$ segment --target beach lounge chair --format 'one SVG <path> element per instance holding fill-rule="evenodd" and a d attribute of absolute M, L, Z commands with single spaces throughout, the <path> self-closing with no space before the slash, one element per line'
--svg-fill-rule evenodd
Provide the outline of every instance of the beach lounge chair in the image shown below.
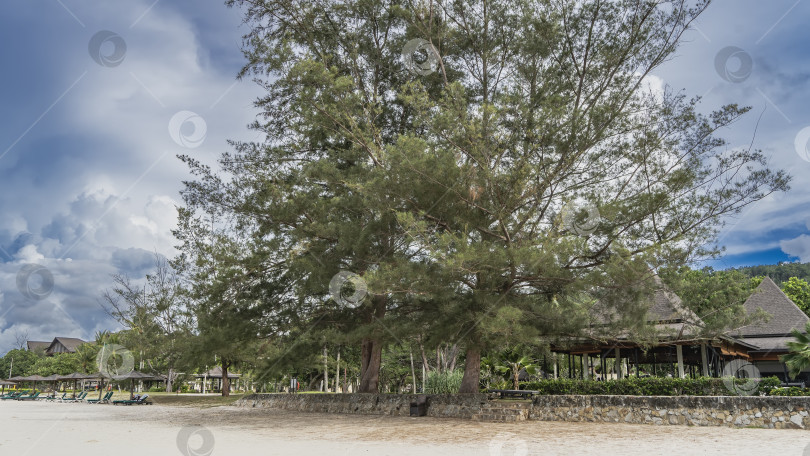
<path fill-rule="evenodd" d="M 105 394 L 103 398 L 99 399 L 89 399 L 85 401 L 88 403 L 108 403 L 112 396 L 114 392 L 110 391 L 106 394 Z"/>
<path fill-rule="evenodd" d="M 150 395 L 146 394 L 141 397 L 141 398 L 133 400 L 123 400 L 113 401 L 113 405 L 148 405 L 152 403 L 146 400 Z"/>
<path fill-rule="evenodd" d="M 40 392 L 36 392 L 36 393 L 29 394 L 28 396 L 22 396 L 16 399 L 21 401 L 26 400 L 35 400 L 39 397 L 41 393 Z"/>
<path fill-rule="evenodd" d="M 66 397 L 67 393 L 66 392 L 60 397 L 57 396 L 58 393 L 54 393 L 53 395 L 44 396 L 40 396 L 37 400 L 56 401 L 61 401 Z"/>
<path fill-rule="evenodd" d="M 82 391 L 74 398 L 64 398 L 63 401 L 66 402 L 77 402 L 82 401 L 87 394 L 87 392 Z"/>
<path fill-rule="evenodd" d="M 7 396 L 0 397 L 0 399 L 5 400 L 9 400 L 16 399 L 20 397 L 25 393 L 21 391 L 19 391 Z"/>

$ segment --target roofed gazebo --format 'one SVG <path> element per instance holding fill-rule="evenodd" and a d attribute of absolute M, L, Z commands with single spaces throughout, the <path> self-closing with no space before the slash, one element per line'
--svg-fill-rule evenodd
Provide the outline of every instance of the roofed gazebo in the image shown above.
<path fill-rule="evenodd" d="M 223 376 L 221 367 L 218 366 L 200 374 L 196 374 L 195 377 L 200 381 L 201 387 L 197 389 L 204 393 L 207 391 L 207 384 L 211 379 L 212 385 L 212 389 L 216 391 L 221 391 L 222 385 L 222 380 Z M 239 379 L 241 375 L 229 371 L 227 376 L 229 380 Z M 236 382 L 230 381 L 230 390 L 233 391 Z"/>
<path fill-rule="evenodd" d="M 628 330 L 605 335 L 610 322 L 616 317 L 606 310 L 600 311 L 599 305 L 595 306 L 590 327 L 580 338 L 567 340 L 551 346 L 551 352 L 569 357 L 569 377 L 587 379 L 623 378 L 628 375 L 668 375 L 674 377 L 721 376 L 726 360 L 744 355 L 755 346 L 743 340 L 726 335 L 707 337 L 703 332 L 704 322 L 682 303 L 681 299 L 667 288 L 658 276 L 651 276 L 656 285 L 646 313 L 647 328 L 650 332 L 644 341 Z M 614 359 L 614 367 L 608 372 L 608 359 Z M 558 369 L 555 361 L 554 369 L 555 377 Z M 646 372 L 641 372 L 644 365 Z"/>
<path fill-rule="evenodd" d="M 652 301 L 647 312 L 647 323 L 655 337 L 640 343 L 629 331 L 605 337 L 603 333 L 611 316 L 595 312 L 593 325 L 579 339 L 569 339 L 551 346 L 551 352 L 568 356 L 570 378 L 596 378 L 597 366 L 602 378 L 621 378 L 627 375 L 642 375 L 641 366 L 647 366 L 649 375 L 669 375 L 673 377 L 702 376 L 722 377 L 726 363 L 734 359 L 744 359 L 754 364 L 764 376 L 774 375 L 786 382 L 788 369 L 778 360 L 781 355 L 788 353 L 787 342 L 792 340 L 791 329 L 803 330 L 810 318 L 793 303 L 770 278 L 766 277 L 744 304 L 747 314 L 752 315 L 761 310 L 770 315 L 769 321 L 755 323 L 740 329 L 710 337 L 704 336 L 703 321 L 683 304 L 680 298 L 668 289 L 658 277 L 654 276 L 656 285 Z M 613 372 L 607 373 L 607 359 L 614 359 Z M 558 370 L 555 360 L 553 371 L 556 379 Z M 803 380 L 810 380 L 810 375 L 805 373 Z"/>

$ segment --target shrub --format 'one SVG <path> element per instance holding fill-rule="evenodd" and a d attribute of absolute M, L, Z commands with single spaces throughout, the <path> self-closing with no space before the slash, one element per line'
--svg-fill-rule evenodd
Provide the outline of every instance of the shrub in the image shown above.
<path fill-rule="evenodd" d="M 776 377 L 769 377 L 761 379 L 759 386 L 759 391 L 764 393 L 767 395 L 775 395 L 771 393 L 775 388 L 779 388 L 781 385 L 781 381 Z"/>
<path fill-rule="evenodd" d="M 149 392 L 164 392 L 166 391 L 165 387 L 154 386 L 148 389 Z"/>
<path fill-rule="evenodd" d="M 611 380 L 603 381 L 568 379 L 549 379 L 532 382 L 521 382 L 521 389 L 535 390 L 544 395 L 623 395 L 646 396 L 723 396 L 734 395 L 726 386 L 724 382 L 729 379 L 704 377 L 694 378 L 644 377 L 640 378 L 631 376 L 620 380 Z M 760 380 L 758 392 L 765 394 L 776 391 L 775 387 L 782 383 L 776 378 L 770 377 Z M 743 384 L 746 379 L 734 379 L 738 383 Z"/>
<path fill-rule="evenodd" d="M 780 388 L 773 388 L 770 392 L 770 396 L 810 396 L 810 389 L 806 388 L 794 387 Z"/>
<path fill-rule="evenodd" d="M 425 383 L 425 394 L 454 394 L 459 392 L 463 375 L 463 371 L 456 370 L 456 371 L 440 373 L 432 372 L 427 376 Z"/>

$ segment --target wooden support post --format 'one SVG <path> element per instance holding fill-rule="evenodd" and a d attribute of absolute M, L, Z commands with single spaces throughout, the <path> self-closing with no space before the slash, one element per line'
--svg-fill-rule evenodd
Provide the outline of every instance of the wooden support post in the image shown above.
<path fill-rule="evenodd" d="M 606 353 L 600 350 L 600 362 L 601 370 L 600 374 L 601 376 L 601 380 L 604 381 L 608 379 L 606 377 L 607 373 Z"/>
<path fill-rule="evenodd" d="M 709 376 L 708 358 L 707 353 L 706 344 L 705 342 L 701 344 L 700 348 L 701 352 L 702 368 L 702 372 L 703 376 Z"/>
<path fill-rule="evenodd" d="M 683 378 L 685 377 L 683 360 L 683 350 L 681 345 L 676 345 L 676 351 L 678 370 L 678 374 L 679 378 Z"/>
<path fill-rule="evenodd" d="M 640 377 L 640 371 L 639 358 L 638 353 L 639 355 L 639 350 L 637 346 L 634 350 L 635 359 L 636 371 L 636 377 Z"/>
<path fill-rule="evenodd" d="M 557 353 L 553 353 L 553 369 L 554 367 L 553 377 L 554 379 L 558 379 L 558 364 Z"/>
<path fill-rule="evenodd" d="M 622 376 L 621 355 L 620 348 L 616 346 L 615 351 L 615 356 L 614 369 L 616 376 L 617 380 L 622 378 Z"/>
<path fill-rule="evenodd" d="M 589 357 L 587 354 L 583 354 L 582 357 L 583 372 L 582 379 L 584 380 L 588 380 L 590 376 L 589 373 Z"/>

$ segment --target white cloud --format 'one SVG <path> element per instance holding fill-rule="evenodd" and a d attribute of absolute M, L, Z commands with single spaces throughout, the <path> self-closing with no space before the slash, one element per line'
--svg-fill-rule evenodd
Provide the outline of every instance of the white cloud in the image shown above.
<path fill-rule="evenodd" d="M 810 236 L 803 234 L 795 238 L 788 240 L 784 240 L 780 242 L 780 246 L 783 252 L 791 256 L 799 258 L 801 262 L 810 262 Z"/>

